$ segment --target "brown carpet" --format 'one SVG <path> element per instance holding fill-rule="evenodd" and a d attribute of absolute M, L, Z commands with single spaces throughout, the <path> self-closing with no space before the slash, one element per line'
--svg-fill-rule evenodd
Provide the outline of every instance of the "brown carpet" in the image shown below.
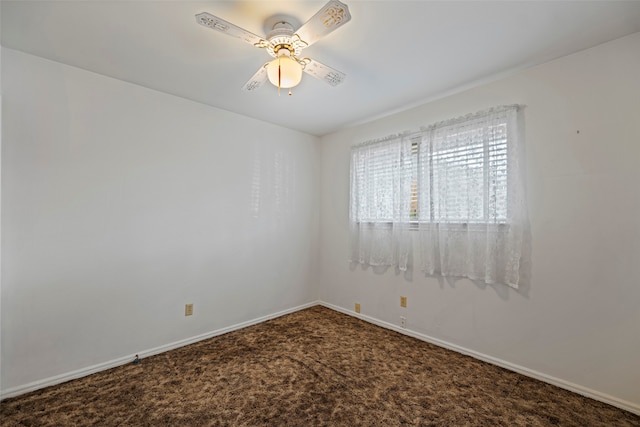
<path fill-rule="evenodd" d="M 395 426 L 399 425 L 450 426 L 640 426 L 639 416 L 506 370 L 367 323 L 322 307 L 315 307 L 142 360 L 139 364 L 123 366 L 0 402 L 0 425 L 5 426 L 327 426 Z"/>

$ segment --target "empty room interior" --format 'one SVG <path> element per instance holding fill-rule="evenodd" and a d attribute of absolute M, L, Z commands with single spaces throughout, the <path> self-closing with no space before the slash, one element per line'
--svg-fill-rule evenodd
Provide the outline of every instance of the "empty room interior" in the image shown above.
<path fill-rule="evenodd" d="M 123 1 L 1 1 L 1 140 L 0 425 L 640 425 L 640 2 L 636 1 Z"/>

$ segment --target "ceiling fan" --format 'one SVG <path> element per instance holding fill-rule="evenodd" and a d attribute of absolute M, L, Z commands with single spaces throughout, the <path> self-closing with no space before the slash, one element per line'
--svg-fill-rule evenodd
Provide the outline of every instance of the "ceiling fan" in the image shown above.
<path fill-rule="evenodd" d="M 252 91 L 258 89 L 267 79 L 278 88 L 290 89 L 300 83 L 303 71 L 333 86 L 341 84 L 347 75 L 310 58 L 300 56 L 301 51 L 348 22 L 351 18 L 349 13 L 348 6 L 337 0 L 331 0 L 295 32 L 291 23 L 281 20 L 276 22 L 269 33 L 264 38 L 252 33 L 211 14 L 204 12 L 196 15 L 196 22 L 209 28 L 240 39 L 258 48 L 265 49 L 274 59 L 264 64 L 242 88 L 246 91 Z"/>

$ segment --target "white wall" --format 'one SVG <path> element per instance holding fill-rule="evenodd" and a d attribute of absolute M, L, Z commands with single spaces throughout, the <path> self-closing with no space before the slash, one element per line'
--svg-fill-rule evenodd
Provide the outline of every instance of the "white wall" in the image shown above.
<path fill-rule="evenodd" d="M 317 138 L 15 51 L 2 49 L 3 128 L 2 165 L 2 368 L 1 387 L 5 391 L 236 324 L 317 300 L 312 281 L 316 273 L 318 218 L 318 142 Z M 184 304 L 193 302 L 195 315 L 184 317 Z"/>
<path fill-rule="evenodd" d="M 321 138 L 321 263 L 320 300 L 351 311 L 355 302 L 361 303 L 363 315 L 399 326 L 400 315 L 406 316 L 409 330 L 542 374 L 640 412 L 640 148 L 640 33 L 525 71 L 518 75 L 468 90 L 389 117 Z M 525 104 L 528 200 L 531 226 L 532 262 L 528 279 L 519 292 L 504 286 L 481 286 L 466 280 L 450 281 L 427 278 L 418 270 L 409 279 L 390 270 L 383 274 L 348 266 L 349 146 L 354 144 L 498 105 L 515 103 Z M 399 308 L 400 295 L 408 296 L 408 308 Z"/>

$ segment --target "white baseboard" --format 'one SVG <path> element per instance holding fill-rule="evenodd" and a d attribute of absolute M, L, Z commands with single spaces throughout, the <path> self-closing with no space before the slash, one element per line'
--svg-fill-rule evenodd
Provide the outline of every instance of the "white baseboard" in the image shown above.
<path fill-rule="evenodd" d="M 320 305 L 396 332 L 455 351 L 553 385 L 640 415 L 640 405 L 611 396 L 570 382 L 460 346 L 417 332 L 368 316 L 354 312 L 332 304 L 321 301 L 316 301 L 302 305 L 196 336 L 151 349 L 141 351 L 137 353 L 141 359 L 191 344 L 200 341 L 254 325 L 269 320 L 314 306 Z M 125 356 L 67 373 L 11 388 L 0 392 L 0 400 L 13 397 L 43 388 L 86 376 L 94 373 L 130 363 L 135 359 L 135 354 Z"/>
<path fill-rule="evenodd" d="M 420 333 L 407 329 L 402 328 L 393 324 L 368 316 L 348 310 L 332 304 L 320 301 L 320 305 L 365 321 L 432 344 L 490 363 L 544 382 L 611 405 L 639 415 L 640 415 L 640 405 L 635 403 L 620 399 L 549 375 L 472 350 Z"/>
<path fill-rule="evenodd" d="M 0 391 L 0 400 L 13 397 L 50 386 L 62 383 L 70 380 L 80 378 L 98 372 L 127 364 L 132 362 L 137 354 L 141 359 L 191 344 L 200 341 L 254 325 L 288 314 L 318 305 L 318 301 L 309 303 L 264 316 L 192 337 L 150 349 L 142 351 L 88 367 L 15 387 L 6 390 Z"/>

